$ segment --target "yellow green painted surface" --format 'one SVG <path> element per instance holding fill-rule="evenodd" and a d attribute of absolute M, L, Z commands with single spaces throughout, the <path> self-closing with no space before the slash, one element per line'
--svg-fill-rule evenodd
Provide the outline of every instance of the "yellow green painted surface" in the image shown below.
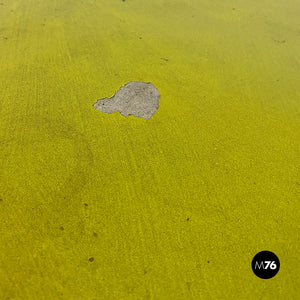
<path fill-rule="evenodd" d="M 2 0 L 0 8 L 0 299 L 296 299 L 299 294 L 299 168 L 300 34 L 300 4 L 295 0 L 275 1 L 159 0 L 94 0 L 79 1 L 63 0 Z M 150 120 L 103 113 L 91 106 L 100 98 L 110 97 L 123 85 L 133 80 L 153 83 L 161 93 L 160 108 Z M 250 266 L 253 255 L 262 250 L 275 251 L 281 262 L 281 269 L 273 279 L 263 281 L 254 275 Z"/>

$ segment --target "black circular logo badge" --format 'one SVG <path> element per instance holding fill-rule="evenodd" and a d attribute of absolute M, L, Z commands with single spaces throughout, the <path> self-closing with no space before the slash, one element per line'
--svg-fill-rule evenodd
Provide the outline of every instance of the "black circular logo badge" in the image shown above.
<path fill-rule="evenodd" d="M 267 251 L 261 251 L 255 255 L 252 261 L 252 269 L 255 275 L 263 279 L 269 279 L 273 277 L 278 273 L 280 266 L 280 262 L 278 258 L 273 252 Z"/>

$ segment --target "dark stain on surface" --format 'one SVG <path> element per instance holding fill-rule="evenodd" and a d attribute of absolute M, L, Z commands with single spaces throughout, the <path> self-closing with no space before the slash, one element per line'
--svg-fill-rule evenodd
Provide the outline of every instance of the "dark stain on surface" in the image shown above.
<path fill-rule="evenodd" d="M 61 119 L 57 118 L 52 119 L 42 114 L 29 113 L 21 116 L 17 115 L 8 121 L 18 125 L 15 127 L 6 127 L 5 136 L 0 129 L 0 155 L 8 155 L 3 168 L 11 166 L 6 164 L 13 155 L 8 145 L 20 143 L 14 132 L 19 129 L 33 133 L 22 138 L 22 147 L 26 147 L 30 145 L 45 145 L 45 137 L 54 145 L 57 143 L 66 143 L 71 146 L 67 153 L 71 163 L 65 170 L 65 174 L 61 176 L 61 183 L 52 186 L 46 194 L 50 198 L 54 200 L 47 202 L 47 214 L 58 217 L 59 214 L 63 215 L 63 221 L 55 222 L 53 230 L 48 231 L 49 237 L 55 237 L 64 233 L 59 234 L 60 230 L 60 223 L 66 224 L 70 223 L 76 228 L 82 225 L 81 213 L 83 208 L 83 192 L 85 185 L 89 182 L 90 178 L 89 170 L 93 164 L 93 154 L 90 147 L 89 142 L 84 134 L 75 127 Z M 43 162 L 39 160 L 35 162 L 39 171 L 44 166 Z M 42 172 L 40 175 L 46 185 L 48 177 Z M 17 188 L 19 181 L 15 179 L 15 183 L 9 188 Z M 26 155 L 24 159 L 29 162 L 30 156 Z M 38 215 L 36 220 L 41 220 L 42 215 Z M 4 203 L 8 202 L 0 192 L 0 196 L 4 198 Z M 83 212 L 87 213 L 89 209 L 85 208 Z M 1 46 L 1 40 L 2 36 L 0 36 L 0 48 Z M 45 152 L 40 151 L 41 155 Z M 57 171 L 53 170 L 54 174 Z"/>
<path fill-rule="evenodd" d="M 279 43 L 285 43 L 287 41 L 285 40 L 274 40 L 274 42 Z"/>
<path fill-rule="evenodd" d="M 190 292 L 191 286 L 192 283 L 191 282 L 186 282 L 187 287 Z"/>
<path fill-rule="evenodd" d="M 89 205 L 86 203 L 84 203 L 84 206 L 87 207 Z"/>
<path fill-rule="evenodd" d="M 93 256 L 92 258 L 91 256 L 89 259 L 90 262 L 93 262 L 94 260 Z"/>
<path fill-rule="evenodd" d="M 93 234 L 94 237 L 98 237 L 98 235 L 95 231 Z"/>
<path fill-rule="evenodd" d="M 210 261 L 207 261 L 207 263 L 210 263 Z"/>
<path fill-rule="evenodd" d="M 61 225 L 60 230 L 62 230 L 63 232 L 64 228 L 63 225 L 62 227 Z"/>
<path fill-rule="evenodd" d="M 191 219 L 189 218 L 185 219 L 188 221 Z"/>
<path fill-rule="evenodd" d="M 163 58 L 163 56 L 161 59 L 167 62 L 170 61 L 166 58 Z"/>

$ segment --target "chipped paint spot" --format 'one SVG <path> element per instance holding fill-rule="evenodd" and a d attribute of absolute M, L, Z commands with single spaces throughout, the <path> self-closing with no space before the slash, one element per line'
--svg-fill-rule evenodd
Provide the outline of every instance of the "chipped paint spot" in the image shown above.
<path fill-rule="evenodd" d="M 134 116 L 146 119 L 150 119 L 159 107 L 159 103 L 160 95 L 157 89 L 152 83 L 149 83 L 133 81 L 120 88 L 112 98 L 106 98 L 100 99 L 93 105 L 96 109 L 106 113 L 120 112 L 124 116 L 134 115 Z"/>

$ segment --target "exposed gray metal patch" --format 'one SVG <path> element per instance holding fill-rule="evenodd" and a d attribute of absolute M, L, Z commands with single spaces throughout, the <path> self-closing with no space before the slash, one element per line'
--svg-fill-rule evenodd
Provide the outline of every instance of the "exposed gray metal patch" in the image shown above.
<path fill-rule="evenodd" d="M 124 116 L 134 115 L 136 117 L 147 119 L 151 118 L 158 108 L 159 104 L 160 95 L 157 89 L 150 83 L 132 81 L 121 87 L 112 98 L 106 98 L 100 99 L 93 105 L 96 109 L 106 113 L 120 112 Z"/>

